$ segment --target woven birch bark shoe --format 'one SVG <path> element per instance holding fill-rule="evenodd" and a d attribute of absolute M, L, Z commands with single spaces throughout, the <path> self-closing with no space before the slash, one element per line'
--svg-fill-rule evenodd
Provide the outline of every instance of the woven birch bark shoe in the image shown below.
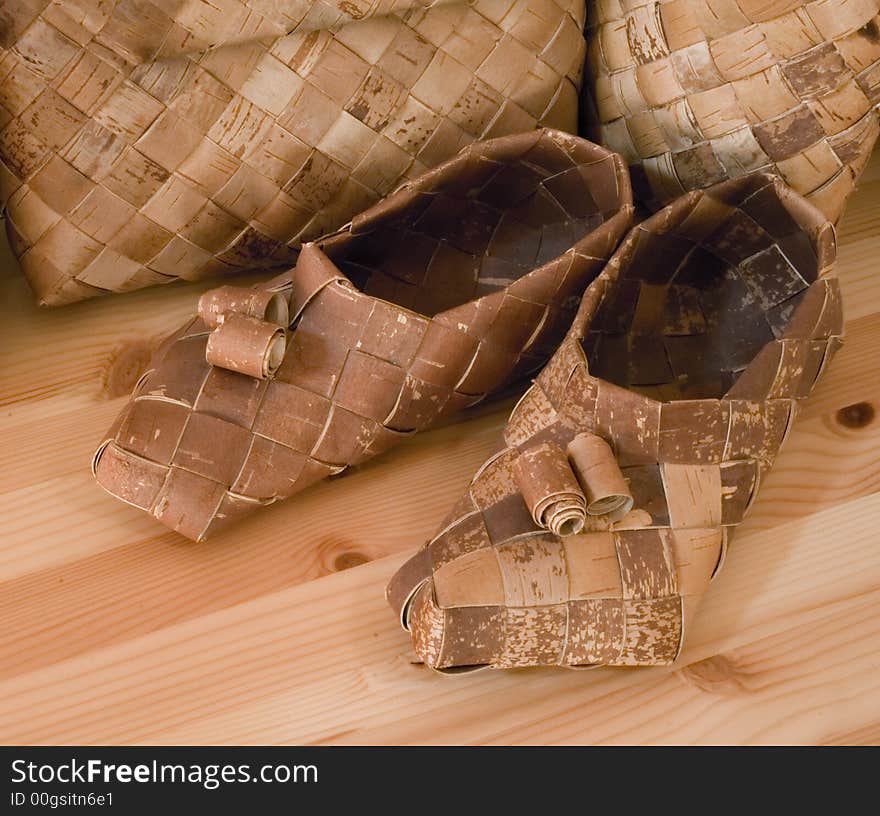
<path fill-rule="evenodd" d="M 5 202 L 9 239 L 40 302 L 52 305 L 171 281 L 216 277 L 255 267 L 289 267 L 301 243 L 335 230 L 400 184 L 451 157 L 469 142 L 550 126 L 574 133 L 584 53 L 584 0 L 525 0 L 521 2 L 402 0 L 113 0 L 0 0 L 0 203 Z"/>
<path fill-rule="evenodd" d="M 880 128 L 880 0 L 629 0 L 599 0 L 589 6 L 588 38 L 589 46 L 582 111 L 587 135 L 621 153 L 632 167 L 635 196 L 647 202 L 666 203 L 684 192 L 759 169 L 776 172 L 831 220 L 836 221 L 871 153 Z"/>
<path fill-rule="evenodd" d="M 402 567 L 389 584 L 387 598 L 411 634 L 418 657 L 433 668 L 450 671 L 476 667 L 650 665 L 674 662 L 700 599 L 723 559 L 729 533 L 744 517 L 798 410 L 841 341 L 842 317 L 838 283 L 831 275 L 835 256 L 833 227 L 820 213 L 776 178 L 759 174 L 687 194 L 630 231 L 600 277 L 590 285 L 565 341 L 511 414 L 500 451 L 481 467 L 435 538 Z"/>
<path fill-rule="evenodd" d="M 221 287 L 202 296 L 198 317 L 166 342 L 95 458 L 95 476 L 105 489 L 192 539 L 203 538 L 256 508 L 290 496 L 324 477 L 363 462 L 416 431 L 475 402 L 507 382 L 539 368 L 550 357 L 571 322 L 586 286 L 597 276 L 633 219 L 628 175 L 621 158 L 580 138 L 552 130 L 535 131 L 475 144 L 361 214 L 341 231 L 304 248 L 294 269 L 261 288 Z"/>

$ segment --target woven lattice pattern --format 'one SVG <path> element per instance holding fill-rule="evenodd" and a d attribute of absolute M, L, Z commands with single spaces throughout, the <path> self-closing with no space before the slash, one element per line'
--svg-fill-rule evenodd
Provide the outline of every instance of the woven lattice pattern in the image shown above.
<path fill-rule="evenodd" d="M 571 131 L 576 128 L 577 94 L 584 53 L 584 0 L 480 0 L 430 3 L 423 0 L 295 0 L 283 3 L 251 0 L 0 0 L 0 200 L 6 202 L 7 231 L 29 281 L 43 303 L 57 304 L 179 279 L 196 280 L 250 268 L 290 265 L 301 242 L 337 228 L 398 185 L 449 158 L 474 140 L 526 131 L 545 124 Z"/>
<path fill-rule="evenodd" d="M 168 340 L 96 456 L 96 477 L 107 490 L 191 538 L 202 539 L 256 508 L 292 495 L 324 477 L 363 462 L 434 421 L 469 406 L 508 381 L 540 367 L 552 354 L 571 322 L 586 286 L 597 276 L 632 220 L 631 194 L 625 166 L 616 154 L 559 131 L 532 130 L 524 134 L 478 143 L 358 216 L 348 228 L 302 251 L 295 269 L 266 286 L 290 294 L 292 326 L 284 360 L 274 376 L 260 380 L 207 364 L 205 354 L 208 326 L 197 319 Z"/>
<path fill-rule="evenodd" d="M 758 170 L 774 171 L 832 220 L 837 220 L 870 154 L 880 128 L 880 0 L 629 0 L 598 0 L 589 8 L 587 63 L 583 112 L 590 136 L 622 154 L 632 166 L 635 195 L 647 202 L 668 202 L 686 191 Z"/>
<path fill-rule="evenodd" d="M 389 585 L 389 599 L 411 631 L 418 656 L 434 668 L 664 664 L 675 660 L 695 608 L 722 561 L 729 531 L 743 519 L 798 410 L 841 341 L 842 315 L 838 283 L 831 274 L 835 253 L 832 224 L 774 177 L 757 175 L 688 194 L 632 230 L 598 279 L 588 289 L 568 336 L 509 418 L 501 450 L 481 468 L 435 538 L 402 568 Z M 526 452 L 550 441 L 563 448 L 585 431 L 610 443 L 635 504 L 620 521 L 594 516 L 581 535 L 558 537 L 536 525 L 519 488 L 515 466 Z"/>

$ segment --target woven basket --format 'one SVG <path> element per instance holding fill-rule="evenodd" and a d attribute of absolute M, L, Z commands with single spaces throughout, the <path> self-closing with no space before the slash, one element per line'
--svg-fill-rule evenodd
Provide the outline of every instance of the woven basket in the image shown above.
<path fill-rule="evenodd" d="M 584 50 L 584 0 L 481 0 L 430 4 L 419 0 L 356 0 L 347 2 L 243 0 L 0 0 L 0 199 L 6 202 L 7 230 L 15 253 L 42 304 L 59 304 L 179 279 L 196 280 L 256 267 L 289 266 L 301 242 L 335 229 L 406 179 L 436 165 L 476 139 L 526 131 L 543 124 L 574 131 Z"/>
<path fill-rule="evenodd" d="M 584 133 L 623 155 L 632 167 L 635 196 L 652 205 L 668 202 L 684 192 L 756 170 L 774 171 L 828 217 L 836 222 L 869 156 L 880 129 L 880 0 L 666 0 L 598 0 L 589 7 L 587 68 L 582 113 Z"/>
<path fill-rule="evenodd" d="M 631 230 L 600 276 L 588 289 L 566 339 L 511 414 L 500 451 L 482 466 L 433 539 L 400 569 L 388 587 L 388 600 L 412 635 L 416 653 L 426 664 L 441 670 L 492 667 L 668 664 L 676 660 L 703 594 L 722 563 L 729 534 L 747 513 L 801 406 L 841 343 L 843 324 L 840 293 L 833 269 L 836 254 L 832 224 L 775 176 L 757 174 L 688 193 Z"/>

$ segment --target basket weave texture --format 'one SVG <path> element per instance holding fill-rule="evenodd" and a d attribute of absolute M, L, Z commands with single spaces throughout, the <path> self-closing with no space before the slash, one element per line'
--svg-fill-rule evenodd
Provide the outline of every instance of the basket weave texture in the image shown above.
<path fill-rule="evenodd" d="M 835 254 L 833 225 L 776 177 L 759 174 L 687 194 L 631 231 L 600 277 L 589 287 L 568 336 L 509 418 L 500 451 L 481 467 L 435 537 L 402 567 L 388 587 L 388 599 L 411 633 L 417 656 L 441 671 L 488 667 L 668 664 L 676 659 L 699 602 L 722 561 L 729 532 L 744 518 L 804 399 L 841 343 L 842 315 L 838 283 L 832 272 Z M 521 488 L 554 483 L 547 467 L 522 481 L 538 452 L 558 451 L 561 466 L 566 467 L 565 448 L 587 433 L 611 446 L 634 503 L 624 517 L 589 516 L 580 535 L 554 535 L 529 511 L 538 497 Z M 570 467 L 582 485 L 586 475 L 569 449 Z M 570 496 L 573 479 L 554 479 Z"/>
<path fill-rule="evenodd" d="M 621 154 L 632 167 L 635 197 L 655 205 L 673 200 L 684 192 L 756 170 L 775 172 L 833 221 L 837 221 L 880 132 L 880 0 L 617 0 L 597 0 L 589 5 L 588 50 L 582 115 L 586 134 Z"/>
<path fill-rule="evenodd" d="M 543 366 L 570 325 L 586 286 L 598 275 L 632 220 L 629 178 L 621 158 L 578 137 L 544 128 L 475 144 L 364 212 L 338 233 L 302 249 L 296 267 L 265 287 L 290 296 L 291 333 L 283 360 L 275 373 L 264 380 L 208 364 L 205 354 L 211 328 L 197 318 L 166 341 L 96 456 L 95 474 L 103 488 L 192 539 L 206 538 L 256 509 L 294 494 L 325 477 L 370 459 L 441 417 L 451 416 L 513 379 Z"/>
<path fill-rule="evenodd" d="M 474 140 L 526 131 L 545 124 L 574 132 L 584 48 L 584 0 L 481 0 L 429 3 L 422 0 L 221 0 L 0 0 L 0 189 L 10 241 L 41 303 L 58 304 L 179 279 L 196 280 L 256 267 L 289 266 L 300 243 L 337 228 L 398 185 L 449 158 Z"/>

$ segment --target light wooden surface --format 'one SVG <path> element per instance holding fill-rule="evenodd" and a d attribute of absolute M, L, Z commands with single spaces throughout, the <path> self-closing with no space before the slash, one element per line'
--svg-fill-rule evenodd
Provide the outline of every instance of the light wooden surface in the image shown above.
<path fill-rule="evenodd" d="M 669 669 L 524 670 L 449 678 L 410 663 L 409 642 L 383 601 L 383 585 L 408 552 L 429 536 L 494 444 L 512 400 L 506 399 L 464 422 L 423 434 L 381 459 L 260 514 L 207 544 L 190 544 L 141 513 L 103 494 L 88 474 L 90 456 L 146 361 L 151 344 L 189 315 L 203 286 L 165 287 L 49 311 L 38 311 L 6 252 L 0 265 L 0 525 L 0 740 L 2 744 L 539 743 L 880 743 L 880 416 L 871 419 L 871 405 L 880 410 L 880 159 L 876 154 L 840 228 L 840 270 L 848 319 L 848 340 L 794 430 L 748 521 L 735 535 L 724 571 L 712 587 L 679 664 Z"/>

